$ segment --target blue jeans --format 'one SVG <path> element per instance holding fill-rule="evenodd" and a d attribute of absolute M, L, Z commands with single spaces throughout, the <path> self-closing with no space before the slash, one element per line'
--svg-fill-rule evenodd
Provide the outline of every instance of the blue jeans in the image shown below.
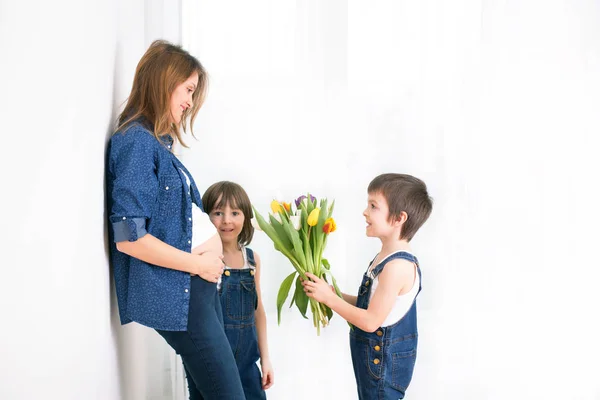
<path fill-rule="evenodd" d="M 223 327 L 221 305 L 216 288 L 216 284 L 208 282 L 195 275 L 191 279 L 191 288 L 187 331 L 157 331 L 177 353 L 181 355 L 187 378 L 190 395 L 190 400 L 219 400 L 223 399 L 240 400 L 245 400 L 244 394 L 235 359 Z"/>

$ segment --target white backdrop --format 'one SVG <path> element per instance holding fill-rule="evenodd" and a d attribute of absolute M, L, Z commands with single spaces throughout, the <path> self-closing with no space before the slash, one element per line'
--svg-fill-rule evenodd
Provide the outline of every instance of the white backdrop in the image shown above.
<path fill-rule="evenodd" d="M 182 43 L 208 67 L 212 86 L 196 127 L 199 141 L 181 155 L 203 190 L 218 179 L 241 182 L 262 211 L 277 192 L 290 199 L 307 190 L 336 199 L 337 230 L 326 252 L 345 291 L 353 292 L 378 243 L 363 237 L 366 184 L 378 173 L 392 171 L 411 173 L 425 179 L 436 202 L 432 216 L 412 244 L 423 265 L 424 289 L 420 297 L 420 353 L 408 399 L 557 399 L 600 400 L 597 306 L 599 195 L 597 179 L 600 90 L 600 4 L 596 1 L 382 1 L 196 1 L 170 2 L 155 0 L 121 2 L 60 0 L 51 2 L 0 0 L 0 91 L 2 206 L 0 304 L 3 323 L 0 332 L 0 399 L 181 399 L 182 378 L 172 355 L 153 331 L 134 325 L 118 326 L 106 257 L 103 188 L 104 146 L 118 108 L 129 92 L 136 63 L 152 39 L 162 37 Z M 270 345 L 278 382 L 269 392 L 270 399 L 355 399 L 345 326 L 339 318 L 318 338 L 294 308 L 284 313 L 282 327 L 276 327 L 274 309 L 277 287 L 290 268 L 259 233 L 253 244 L 264 260 L 264 300 L 270 315 Z"/>
<path fill-rule="evenodd" d="M 551 397 L 600 400 L 600 385 L 596 379 L 600 349 L 595 339 L 600 333 L 594 309 L 599 300 L 595 290 L 599 264 L 595 254 L 600 198 L 597 185 L 600 90 L 600 3 L 591 1 L 369 1 L 183 1 L 183 43 L 201 60 L 211 75 L 211 89 L 196 125 L 198 141 L 182 155 L 203 190 L 216 180 L 229 179 L 242 184 L 263 213 L 278 191 L 288 200 L 305 191 L 334 198 L 339 229 L 331 239 L 327 253 L 345 291 L 355 292 L 362 273 L 377 249 L 377 242 L 364 237 L 363 212 L 368 182 L 379 173 L 391 171 L 414 174 L 427 182 L 435 202 L 433 215 L 415 239 L 412 247 L 422 262 L 424 290 L 420 297 L 421 347 L 409 399 L 539 399 Z M 281 327 L 276 327 L 274 311 L 278 284 L 292 269 L 260 233 L 253 243 L 264 262 L 264 299 L 271 312 L 269 338 L 278 382 L 269 392 L 271 399 L 355 398 L 345 327 L 339 320 L 320 338 L 316 339 L 308 321 L 302 321 L 295 309 L 286 314 Z"/>
<path fill-rule="evenodd" d="M 27 1 L 0 0 L 0 116 L 3 143 L 0 160 L 2 183 L 2 211 L 0 235 L 0 306 L 2 321 L 0 332 L 0 398 L 4 400 L 47 399 L 74 400 L 89 399 L 166 400 L 183 391 L 183 382 L 171 378 L 180 367 L 157 333 L 135 324 L 120 327 L 109 271 L 106 249 L 106 220 L 104 206 L 104 150 L 120 105 L 128 95 L 137 63 L 152 40 L 161 37 L 180 42 L 180 8 L 177 2 L 158 0 L 137 0 L 125 2 L 87 0 Z"/>

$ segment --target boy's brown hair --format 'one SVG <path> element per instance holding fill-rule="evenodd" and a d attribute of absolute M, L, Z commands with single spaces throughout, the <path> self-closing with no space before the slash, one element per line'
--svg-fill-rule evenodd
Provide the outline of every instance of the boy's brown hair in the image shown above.
<path fill-rule="evenodd" d="M 393 173 L 387 173 L 378 176 L 372 180 L 368 187 L 368 193 L 374 194 L 375 193 L 381 194 L 387 201 L 389 209 L 388 222 L 398 218 L 403 211 L 408 215 L 407 221 L 403 224 L 400 235 L 400 239 L 410 241 L 428 218 L 432 210 L 432 199 L 428 194 L 426 185 L 423 181 L 410 175 Z"/>
<path fill-rule="evenodd" d="M 209 215 L 212 210 L 225 207 L 228 203 L 231 208 L 240 209 L 244 215 L 244 221 L 241 233 L 238 238 L 238 243 L 240 247 L 250 244 L 254 233 L 254 229 L 251 223 L 253 216 L 252 205 L 246 192 L 239 184 L 229 181 L 220 181 L 210 186 L 204 193 L 202 199 L 204 210 Z"/>

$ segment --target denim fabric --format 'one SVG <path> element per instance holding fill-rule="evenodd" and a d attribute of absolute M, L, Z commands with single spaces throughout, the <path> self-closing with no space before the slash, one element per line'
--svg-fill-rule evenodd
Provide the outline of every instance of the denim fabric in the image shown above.
<path fill-rule="evenodd" d="M 245 395 L 247 400 L 263 400 L 267 398 L 261 382 L 261 373 L 256 363 L 260 359 L 255 321 L 255 313 L 258 299 L 255 284 L 254 269 L 227 269 L 222 277 L 221 287 L 219 291 L 222 308 L 225 332 L 235 358 Z M 253 251 L 249 248 L 245 248 L 248 264 L 255 266 Z"/>
<path fill-rule="evenodd" d="M 385 327 L 380 327 L 373 333 L 366 332 L 356 327 L 350 331 L 350 343 L 353 366 L 360 400 L 403 399 L 407 388 L 411 381 L 416 358 L 418 337 L 416 302 L 416 298 L 406 315 L 395 324 Z M 367 310 L 370 300 L 370 294 L 373 280 L 365 273 L 358 293 L 357 307 Z M 388 262 L 394 259 L 404 259 L 416 264 L 419 277 L 421 277 L 421 272 L 416 258 L 407 252 L 399 252 L 391 255 L 379 264 L 372 272 L 373 278 L 380 274 Z M 419 293 L 422 288 L 419 283 Z"/>
<path fill-rule="evenodd" d="M 245 399 L 244 393 L 232 351 L 223 329 L 223 320 L 220 301 L 215 284 L 206 281 L 195 275 L 191 279 L 191 296 L 189 310 L 190 314 L 186 332 L 156 330 L 177 353 L 181 355 L 186 374 L 190 396 L 190 400 L 220 400 L 224 399 L 237 400 Z"/>
<path fill-rule="evenodd" d="M 161 240 L 183 251 L 191 251 L 192 223 L 191 216 L 192 202 L 202 207 L 201 197 L 191 175 L 169 149 L 173 142 L 168 135 L 160 141 L 156 140 L 147 124 L 143 120 L 133 123 L 121 132 L 117 132 L 111 137 L 108 147 L 106 164 L 107 212 L 109 220 L 110 256 L 113 269 L 121 323 L 125 324 L 134 321 L 156 329 L 182 331 L 188 326 L 188 311 L 190 295 L 190 273 L 155 266 L 120 252 L 114 243 L 127 240 L 134 241 L 149 233 Z M 191 191 L 190 196 L 182 170 L 191 178 Z"/>

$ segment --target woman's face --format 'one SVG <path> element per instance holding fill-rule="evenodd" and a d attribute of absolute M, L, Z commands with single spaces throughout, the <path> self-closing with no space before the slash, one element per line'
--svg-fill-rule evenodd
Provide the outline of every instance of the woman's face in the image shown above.
<path fill-rule="evenodd" d="M 198 73 L 194 72 L 188 79 L 176 87 L 171 97 L 170 105 L 170 109 L 172 121 L 176 124 L 180 124 L 183 115 L 185 111 L 193 106 L 192 96 L 198 85 Z"/>

